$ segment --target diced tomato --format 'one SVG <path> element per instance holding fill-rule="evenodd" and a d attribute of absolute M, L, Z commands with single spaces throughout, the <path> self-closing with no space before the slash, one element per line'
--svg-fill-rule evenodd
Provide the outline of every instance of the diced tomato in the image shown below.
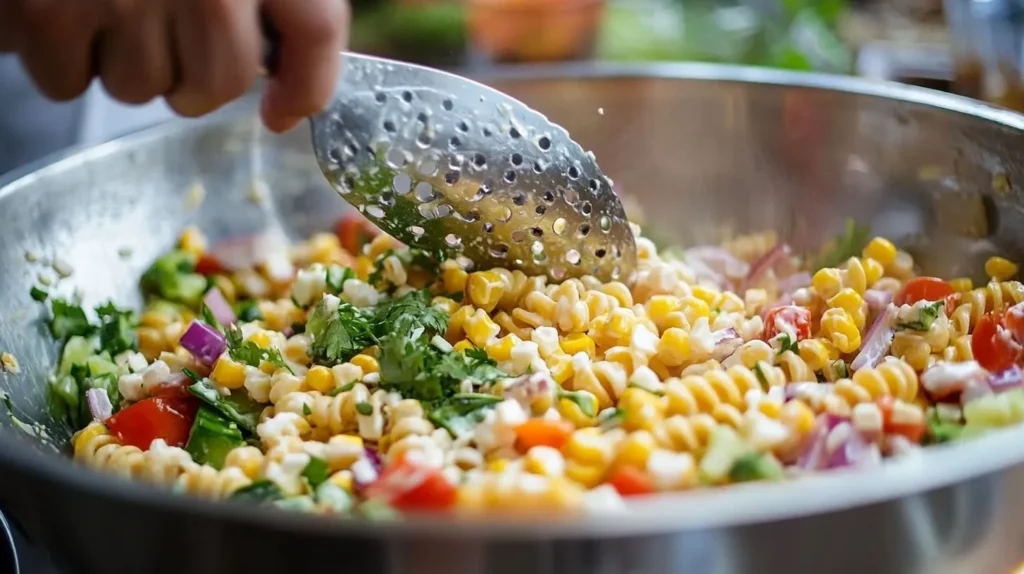
<path fill-rule="evenodd" d="M 147 450 L 154 439 L 163 439 L 169 446 L 183 447 L 188 439 L 198 405 L 184 398 L 174 398 L 152 397 L 138 402 L 116 413 L 106 421 L 107 428 L 124 444 Z"/>
<path fill-rule="evenodd" d="M 908 281 L 893 299 L 896 305 L 913 304 L 919 301 L 937 301 L 944 300 L 946 297 L 955 293 L 953 287 L 947 282 L 938 278 L 932 277 L 918 277 Z"/>
<path fill-rule="evenodd" d="M 568 441 L 575 427 L 571 422 L 562 420 L 554 420 L 535 418 L 527 421 L 516 428 L 516 446 L 519 451 L 524 453 L 536 446 L 544 446 L 559 449 Z"/>
<path fill-rule="evenodd" d="M 764 318 L 764 340 L 768 341 L 786 330 L 781 327 L 788 325 L 796 335 L 798 341 L 810 337 L 811 325 L 810 311 L 804 307 L 793 305 L 788 305 L 770 309 Z"/>
<path fill-rule="evenodd" d="M 632 466 L 623 466 L 618 469 L 609 477 L 608 482 L 617 490 L 620 495 L 625 497 L 632 496 L 647 495 L 655 492 L 654 486 L 646 474 L 641 470 Z"/>
<path fill-rule="evenodd" d="M 200 256 L 195 265 L 194 272 L 207 276 L 225 273 L 228 271 L 217 257 L 209 253 L 205 253 Z"/>
<path fill-rule="evenodd" d="M 947 316 L 951 316 L 956 309 L 961 303 L 962 299 L 962 293 L 954 293 L 949 295 L 944 298 L 944 302 L 945 312 Z"/>
<path fill-rule="evenodd" d="M 983 367 L 993 372 L 997 372 L 1009 367 L 1020 358 L 1022 351 L 1021 345 L 1013 339 L 1012 331 L 1006 328 L 1001 317 L 994 313 L 987 313 L 976 325 L 971 338 L 971 347 L 974 358 Z"/>
<path fill-rule="evenodd" d="M 381 232 L 370 221 L 355 211 L 348 211 L 339 218 L 335 225 L 335 232 L 340 241 L 342 248 L 351 254 L 357 255 L 361 252 L 362 246 L 368 243 Z"/>
<path fill-rule="evenodd" d="M 877 400 L 876 403 L 882 413 L 883 421 L 883 428 L 885 433 L 901 435 L 916 444 L 919 444 L 924 435 L 927 430 L 927 424 L 923 421 L 919 424 L 894 424 L 892 421 L 893 410 L 896 403 L 896 399 L 890 396 L 886 396 Z"/>
<path fill-rule="evenodd" d="M 1024 343 L 1024 303 L 1020 303 L 1008 309 L 1003 316 L 1004 323 L 1007 329 L 1009 329 L 1016 341 L 1020 343 Z"/>
<path fill-rule="evenodd" d="M 395 464 L 385 470 L 377 480 L 366 489 L 367 498 L 382 500 L 399 510 L 416 511 L 440 511 L 448 509 L 454 505 L 456 497 L 456 489 L 440 469 L 426 467 L 407 457 L 401 459 Z"/>

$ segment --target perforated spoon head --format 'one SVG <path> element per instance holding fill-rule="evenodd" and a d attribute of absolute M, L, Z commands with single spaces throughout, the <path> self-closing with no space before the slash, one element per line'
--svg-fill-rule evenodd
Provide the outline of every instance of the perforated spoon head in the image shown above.
<path fill-rule="evenodd" d="M 519 101 L 470 80 L 428 68 L 346 53 L 342 79 L 329 108 L 312 118 L 313 145 L 321 169 L 338 193 L 380 228 L 409 246 L 474 262 L 475 270 L 501 267 L 520 270 L 529 275 L 546 275 L 555 280 L 592 275 L 604 281 L 631 282 L 635 274 L 636 249 L 633 235 L 611 181 L 599 170 L 594 157 L 571 139 L 566 131 Z"/>

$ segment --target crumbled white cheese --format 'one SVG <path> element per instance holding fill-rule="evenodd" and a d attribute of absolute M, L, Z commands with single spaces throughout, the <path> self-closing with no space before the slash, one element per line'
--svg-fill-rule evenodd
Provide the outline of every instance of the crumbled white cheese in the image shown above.
<path fill-rule="evenodd" d="M 245 373 L 244 386 L 250 397 L 255 401 L 261 403 L 267 403 L 270 399 L 270 391 L 272 387 L 272 377 L 255 367 L 249 366 L 245 366 Z"/>
<path fill-rule="evenodd" d="M 944 362 L 938 363 L 927 369 L 921 376 L 921 384 L 928 392 L 943 395 L 956 390 L 961 390 L 967 382 L 986 377 L 988 373 L 978 362 L 972 360 L 964 362 Z"/>
<path fill-rule="evenodd" d="M 617 514 L 625 512 L 627 508 L 623 499 L 616 489 L 611 485 L 606 483 L 586 492 L 584 496 L 584 506 L 587 512 L 591 514 Z"/>
<path fill-rule="evenodd" d="M 648 459 L 648 473 L 656 487 L 660 490 L 668 490 L 677 489 L 692 484 L 696 478 L 696 464 L 692 455 L 688 453 L 677 453 L 657 448 Z"/>
<path fill-rule="evenodd" d="M 0 357 L 0 368 L 13 375 L 21 374 L 21 370 L 18 362 L 15 356 L 8 352 L 4 352 Z"/>
<path fill-rule="evenodd" d="M 306 307 L 323 296 L 327 288 L 327 271 L 321 264 L 315 264 L 307 269 L 302 269 L 298 273 L 291 290 L 292 297 L 299 306 Z"/>

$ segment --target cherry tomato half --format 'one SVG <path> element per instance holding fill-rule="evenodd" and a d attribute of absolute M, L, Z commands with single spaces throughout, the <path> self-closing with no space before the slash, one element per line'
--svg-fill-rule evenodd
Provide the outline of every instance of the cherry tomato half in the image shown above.
<path fill-rule="evenodd" d="M 375 237 L 380 234 L 380 230 L 370 221 L 355 211 L 349 211 L 342 215 L 335 224 L 335 232 L 339 239 L 343 249 L 353 255 L 360 255 L 363 246 L 371 241 Z"/>
<path fill-rule="evenodd" d="M 206 253 L 200 256 L 195 265 L 195 272 L 202 275 L 207 276 L 224 273 L 228 272 L 227 270 L 218 258 L 211 254 Z"/>
<path fill-rule="evenodd" d="M 151 397 L 140 401 L 120 411 L 109 418 L 105 423 L 110 431 L 124 444 L 147 450 L 154 439 L 162 439 L 170 446 L 182 447 L 187 443 L 198 405 L 184 397 L 177 398 Z"/>
<path fill-rule="evenodd" d="M 649 477 L 641 470 L 632 466 L 623 466 L 611 474 L 608 481 L 618 492 L 622 496 L 637 496 L 650 494 L 656 491 Z"/>
<path fill-rule="evenodd" d="M 983 367 L 992 372 L 997 372 L 1009 367 L 1017 361 L 1021 354 L 1022 349 L 1020 344 L 1012 338 L 1012 332 L 1004 326 L 1002 318 L 994 313 L 987 313 L 977 324 L 972 334 L 971 341 L 971 348 L 975 359 Z"/>
<path fill-rule="evenodd" d="M 789 325 L 796 334 L 797 340 L 802 340 L 810 337 L 810 311 L 804 307 L 791 305 L 772 308 L 766 314 L 764 322 L 765 327 L 764 340 L 769 341 L 780 333 L 785 331 L 782 327 Z"/>
<path fill-rule="evenodd" d="M 456 497 L 456 489 L 440 469 L 428 468 L 408 458 L 402 458 L 395 464 L 385 470 L 377 480 L 366 491 L 366 497 L 380 499 L 400 510 L 423 511 L 440 511 L 449 509 L 454 505 Z"/>
<path fill-rule="evenodd" d="M 907 304 L 912 305 L 919 301 L 937 301 L 944 300 L 948 295 L 952 295 L 956 292 L 949 283 L 940 279 L 933 277 L 918 277 L 908 281 L 894 298 L 894 302 L 897 306 Z"/>
<path fill-rule="evenodd" d="M 1006 328 L 1010 330 L 1014 339 L 1019 343 L 1024 343 L 1024 303 L 1020 303 L 1008 309 L 1003 316 L 1003 320 Z"/>

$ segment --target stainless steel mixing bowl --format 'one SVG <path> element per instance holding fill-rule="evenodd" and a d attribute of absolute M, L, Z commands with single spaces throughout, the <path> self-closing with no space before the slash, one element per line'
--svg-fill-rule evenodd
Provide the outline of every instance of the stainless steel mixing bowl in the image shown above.
<path fill-rule="evenodd" d="M 869 471 L 826 474 L 785 484 L 755 485 L 658 497 L 637 504 L 630 515 L 571 521 L 410 521 L 392 524 L 364 524 L 207 503 L 96 475 L 57 455 L 69 432 L 47 420 L 42 380 L 56 356 L 28 292 L 45 266 L 27 261 L 25 253 L 64 258 L 76 269 L 58 291 L 81 290 L 88 302 L 110 297 L 137 303 L 134 285 L 140 272 L 189 223 L 199 224 L 214 240 L 262 228 L 269 212 L 278 212 L 285 228 L 296 235 L 327 228 L 344 206 L 319 175 L 305 130 L 274 138 L 259 130 L 251 101 L 208 121 L 168 125 L 53 160 L 7 177 L 0 188 L 0 348 L 19 357 L 24 374 L 0 376 L 26 432 L 7 416 L 0 417 L 0 508 L 73 572 L 245 573 L 336 570 L 405 573 L 701 573 L 796 572 L 925 574 L 1008 572 L 1024 555 L 1024 429 L 1009 430 L 965 444 L 937 448 Z M 1024 117 L 967 100 L 906 87 L 819 76 L 701 65 L 519 69 L 488 80 L 548 115 L 596 153 L 607 173 L 643 202 L 651 225 L 685 242 L 719 239 L 737 231 L 775 229 L 797 246 L 809 247 L 838 231 L 849 215 L 912 249 L 927 271 L 962 274 L 980 271 L 983 256 L 996 250 L 1018 257 L 1024 248 L 1024 204 L 1016 184 L 1024 179 Z M 254 183 L 272 190 L 270 211 L 249 200 Z M 207 189 L 203 206 L 188 207 L 197 182 Z"/>

